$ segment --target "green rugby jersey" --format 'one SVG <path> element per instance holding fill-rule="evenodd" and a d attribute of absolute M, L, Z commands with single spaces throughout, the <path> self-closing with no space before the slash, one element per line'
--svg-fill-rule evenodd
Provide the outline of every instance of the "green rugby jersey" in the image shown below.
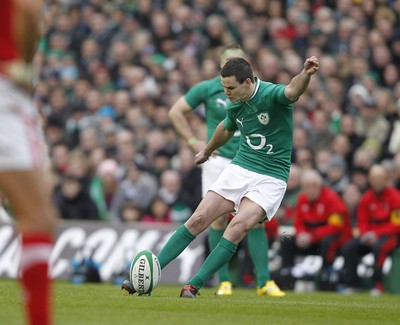
<path fill-rule="evenodd" d="M 256 87 L 253 95 L 248 102 L 236 102 L 232 103 L 228 101 L 227 110 L 227 115 L 224 121 L 225 128 L 230 131 L 240 130 L 240 138 L 239 149 L 232 163 L 240 166 L 244 168 L 261 174 L 268 175 L 287 182 L 290 169 L 291 157 L 293 138 L 293 131 L 292 102 L 288 100 L 284 94 L 285 85 L 279 85 L 262 81 L 256 77 Z"/>
<path fill-rule="evenodd" d="M 206 117 L 207 133 L 207 142 L 210 140 L 218 124 L 226 118 L 226 111 L 227 99 L 222 86 L 220 77 L 216 77 L 216 78 L 204 81 L 192 87 L 184 96 L 187 102 L 192 109 L 196 109 L 199 105 L 204 104 Z M 228 143 L 218 149 L 219 155 L 231 159 L 234 157 L 239 147 L 239 134 L 237 132 Z"/>

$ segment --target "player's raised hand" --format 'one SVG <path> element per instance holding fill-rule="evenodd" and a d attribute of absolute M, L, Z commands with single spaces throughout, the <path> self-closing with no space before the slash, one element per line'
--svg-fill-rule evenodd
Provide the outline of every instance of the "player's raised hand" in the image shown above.
<path fill-rule="evenodd" d="M 305 72 L 309 75 L 312 75 L 318 70 L 319 66 L 319 61 L 317 57 L 313 56 L 311 56 L 305 60 L 304 67 Z"/>

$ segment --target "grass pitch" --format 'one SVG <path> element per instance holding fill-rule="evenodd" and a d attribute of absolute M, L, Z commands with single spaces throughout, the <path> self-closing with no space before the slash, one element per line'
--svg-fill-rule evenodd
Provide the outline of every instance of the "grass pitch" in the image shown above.
<path fill-rule="evenodd" d="M 391 295 L 387 294 L 374 298 L 365 293 L 349 296 L 345 296 L 334 293 L 314 293 L 300 294 L 288 292 L 286 297 L 281 298 L 261 297 L 257 296 L 254 289 L 235 289 L 234 296 L 228 297 L 214 296 L 215 289 L 203 288 L 200 296 L 196 299 L 184 299 L 178 298 L 181 286 L 158 285 L 151 297 L 130 296 L 118 286 L 110 284 L 93 284 L 75 285 L 64 282 L 55 282 L 54 291 L 54 312 L 55 324 L 62 325 L 109 325 L 129 325 L 133 324 L 144 325 L 172 324 L 185 325 L 222 325 L 293 324 L 297 325 L 304 324 L 339 324 L 343 325 L 354 324 L 400 324 L 400 295 Z M 19 325 L 24 323 L 24 314 L 22 308 L 22 302 L 18 283 L 12 280 L 0 279 L 0 325 Z"/>

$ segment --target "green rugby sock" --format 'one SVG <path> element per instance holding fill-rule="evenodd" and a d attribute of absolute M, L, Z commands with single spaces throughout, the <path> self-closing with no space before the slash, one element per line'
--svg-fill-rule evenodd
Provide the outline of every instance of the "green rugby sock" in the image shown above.
<path fill-rule="evenodd" d="M 173 234 L 161 250 L 157 256 L 160 263 L 161 269 L 162 269 L 169 263 L 178 256 L 179 256 L 182 251 L 195 239 L 195 236 L 191 234 L 185 225 L 181 225 Z"/>
<path fill-rule="evenodd" d="M 210 251 L 213 251 L 218 244 L 224 232 L 224 230 L 216 230 L 210 227 L 209 231 L 209 235 L 208 240 L 210 248 Z M 230 280 L 229 269 L 229 261 L 223 265 L 218 271 L 217 273 L 219 281 L 219 282 L 226 281 L 232 281 Z"/>
<path fill-rule="evenodd" d="M 249 252 L 253 262 L 255 269 L 257 286 L 262 287 L 265 285 L 266 281 L 270 280 L 269 265 L 269 261 L 268 254 L 269 246 L 266 234 L 264 227 L 260 228 L 254 228 L 250 230 L 247 236 L 248 246 Z"/>
<path fill-rule="evenodd" d="M 237 249 L 237 245 L 230 241 L 222 237 L 219 243 L 216 247 L 210 254 L 205 261 L 199 271 L 187 284 L 193 285 L 199 289 L 208 281 L 215 272 L 232 258 Z"/>

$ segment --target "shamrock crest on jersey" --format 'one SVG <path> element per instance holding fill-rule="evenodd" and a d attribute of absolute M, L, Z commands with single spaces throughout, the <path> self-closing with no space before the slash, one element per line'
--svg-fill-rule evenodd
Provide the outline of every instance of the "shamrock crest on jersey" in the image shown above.
<path fill-rule="evenodd" d="M 259 120 L 261 124 L 265 125 L 268 124 L 269 120 L 269 116 L 268 113 L 262 113 L 258 115 L 258 120 Z"/>

